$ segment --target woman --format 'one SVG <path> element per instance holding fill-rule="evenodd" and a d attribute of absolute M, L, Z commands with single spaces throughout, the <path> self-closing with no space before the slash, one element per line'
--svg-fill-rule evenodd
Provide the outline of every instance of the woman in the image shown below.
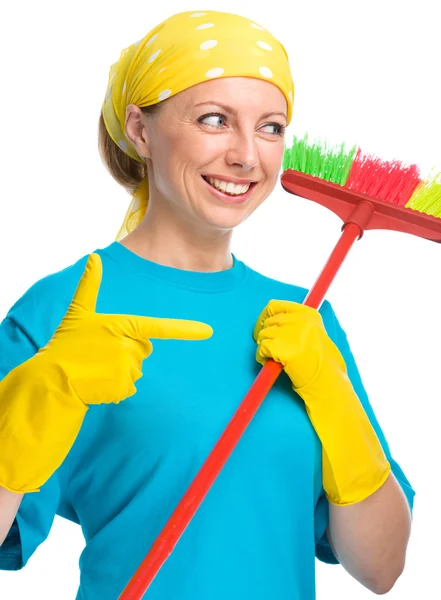
<path fill-rule="evenodd" d="M 278 180 L 284 149 L 283 133 L 292 115 L 293 85 L 285 49 L 266 29 L 242 17 L 220 12 L 183 13 L 171 17 L 125 51 L 111 70 L 100 122 L 100 149 L 111 175 L 134 195 L 117 241 L 33 285 L 10 310 L 0 329 L 0 428 L 2 444 L 0 476 L 1 565 L 3 569 L 21 569 L 49 532 L 56 513 L 81 525 L 87 543 L 80 559 L 81 579 L 77 599 L 116 599 L 151 546 L 268 357 L 283 363 L 283 371 L 167 562 L 149 589 L 148 598 L 173 600 L 242 599 L 312 600 L 315 596 L 314 558 L 343 565 L 354 578 L 377 594 L 389 591 L 402 571 L 409 537 L 413 490 L 391 453 L 371 408 L 344 333 L 328 301 L 319 312 L 301 305 L 307 290 L 260 276 L 230 253 L 232 229 L 247 218 L 270 194 Z"/>

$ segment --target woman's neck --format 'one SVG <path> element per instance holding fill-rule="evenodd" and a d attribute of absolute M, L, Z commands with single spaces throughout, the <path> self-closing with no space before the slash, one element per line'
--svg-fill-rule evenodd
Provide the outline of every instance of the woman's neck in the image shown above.
<path fill-rule="evenodd" d="M 133 252 L 146 259 L 159 264 L 185 270 L 201 272 L 216 272 L 228 269 L 234 265 L 230 249 L 232 231 L 203 231 L 202 228 L 189 223 L 183 222 L 175 216 L 159 214 L 163 211 L 154 210 L 154 204 L 148 207 L 145 218 L 134 231 L 119 242 Z"/>

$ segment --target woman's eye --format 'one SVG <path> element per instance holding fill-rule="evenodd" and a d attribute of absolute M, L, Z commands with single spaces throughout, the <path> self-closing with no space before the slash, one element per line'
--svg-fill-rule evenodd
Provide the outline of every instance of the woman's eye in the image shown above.
<path fill-rule="evenodd" d="M 197 120 L 202 123 L 210 125 L 210 126 L 218 128 L 218 127 L 223 125 L 226 119 L 223 115 L 215 113 L 212 114 L 209 114 L 201 117 L 201 118 Z M 223 122 L 219 124 L 219 121 Z"/>
<path fill-rule="evenodd" d="M 283 136 L 285 132 L 286 127 L 278 123 L 271 123 L 264 126 L 263 129 L 269 128 L 273 128 L 273 131 L 265 131 L 265 133 L 269 133 L 271 134 Z"/>

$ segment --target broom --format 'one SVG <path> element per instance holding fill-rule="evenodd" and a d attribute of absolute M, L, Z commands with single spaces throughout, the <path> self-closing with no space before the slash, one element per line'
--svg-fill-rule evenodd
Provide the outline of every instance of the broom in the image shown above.
<path fill-rule="evenodd" d="M 292 148 L 285 148 L 281 185 L 287 192 L 316 202 L 330 209 L 343 220 L 342 234 L 322 272 L 302 303 L 318 310 L 328 289 L 354 242 L 362 237 L 365 230 L 384 229 L 404 232 L 441 243 L 441 173 L 422 179 L 419 168 L 414 164 L 406 165 L 397 160 L 387 161 L 365 153 L 357 146 L 348 149 L 344 144 L 332 148 L 319 141 L 309 143 L 307 135 L 300 140 L 294 136 Z M 181 537 L 225 463 L 272 386 L 283 369 L 282 365 L 272 360 L 268 360 L 221 436 L 143 561 L 120 596 L 119 600 L 140 600 Z"/>

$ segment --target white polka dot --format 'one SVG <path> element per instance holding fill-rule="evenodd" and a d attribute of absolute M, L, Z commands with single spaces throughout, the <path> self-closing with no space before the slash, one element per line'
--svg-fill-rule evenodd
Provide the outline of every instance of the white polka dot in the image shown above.
<path fill-rule="evenodd" d="M 160 101 L 164 100 L 170 96 L 172 92 L 172 90 L 171 89 L 167 89 L 162 91 L 161 91 L 159 95 L 158 96 L 158 100 Z"/>
<path fill-rule="evenodd" d="M 267 78 L 271 78 L 273 77 L 273 73 L 272 72 L 268 67 L 264 66 L 261 66 L 259 70 L 262 76 Z"/>
<path fill-rule="evenodd" d="M 122 91 L 123 95 L 125 93 L 127 85 L 125 80 L 124 83 Z"/>
<path fill-rule="evenodd" d="M 261 31 L 265 31 L 266 30 L 262 27 L 254 23 L 250 23 L 250 26 Z"/>
<path fill-rule="evenodd" d="M 272 50 L 272 47 L 267 43 L 263 41 L 258 41 L 256 42 L 259 47 L 266 50 Z"/>
<path fill-rule="evenodd" d="M 110 86 L 106 94 L 105 99 L 106 101 L 111 94 L 112 92 L 112 86 Z"/>
<path fill-rule="evenodd" d="M 162 50 L 160 49 L 156 51 L 156 52 L 151 55 L 148 61 L 150 63 L 154 61 L 160 53 Z"/>
<path fill-rule="evenodd" d="M 150 37 L 150 40 L 146 43 L 145 47 L 147 47 L 157 38 L 159 34 L 158 33 L 154 35 L 153 35 L 151 39 Z"/>
<path fill-rule="evenodd" d="M 190 18 L 195 18 L 203 16 L 205 16 L 206 13 L 204 12 L 197 12 L 190 15 Z"/>
<path fill-rule="evenodd" d="M 157 75 L 161 74 L 167 67 L 165 67 L 161 68 L 158 72 Z"/>
<path fill-rule="evenodd" d="M 197 30 L 201 30 L 209 28 L 214 27 L 214 23 L 205 23 L 207 24 L 203 24 L 196 27 Z"/>
<path fill-rule="evenodd" d="M 206 72 L 206 77 L 211 78 L 219 77 L 220 76 L 224 73 L 224 70 L 225 69 L 217 67 L 219 68 L 214 68 Z"/>
<path fill-rule="evenodd" d="M 293 95 L 292 91 L 289 91 L 288 95 L 291 101 L 292 103 L 293 101 Z"/>
<path fill-rule="evenodd" d="M 202 50 L 206 50 L 214 48 L 218 43 L 218 41 L 214 40 L 207 40 L 200 45 L 200 49 Z"/>
<path fill-rule="evenodd" d="M 124 140 L 119 140 L 118 145 L 123 151 L 127 151 L 128 145 L 127 147 L 127 142 Z"/>

